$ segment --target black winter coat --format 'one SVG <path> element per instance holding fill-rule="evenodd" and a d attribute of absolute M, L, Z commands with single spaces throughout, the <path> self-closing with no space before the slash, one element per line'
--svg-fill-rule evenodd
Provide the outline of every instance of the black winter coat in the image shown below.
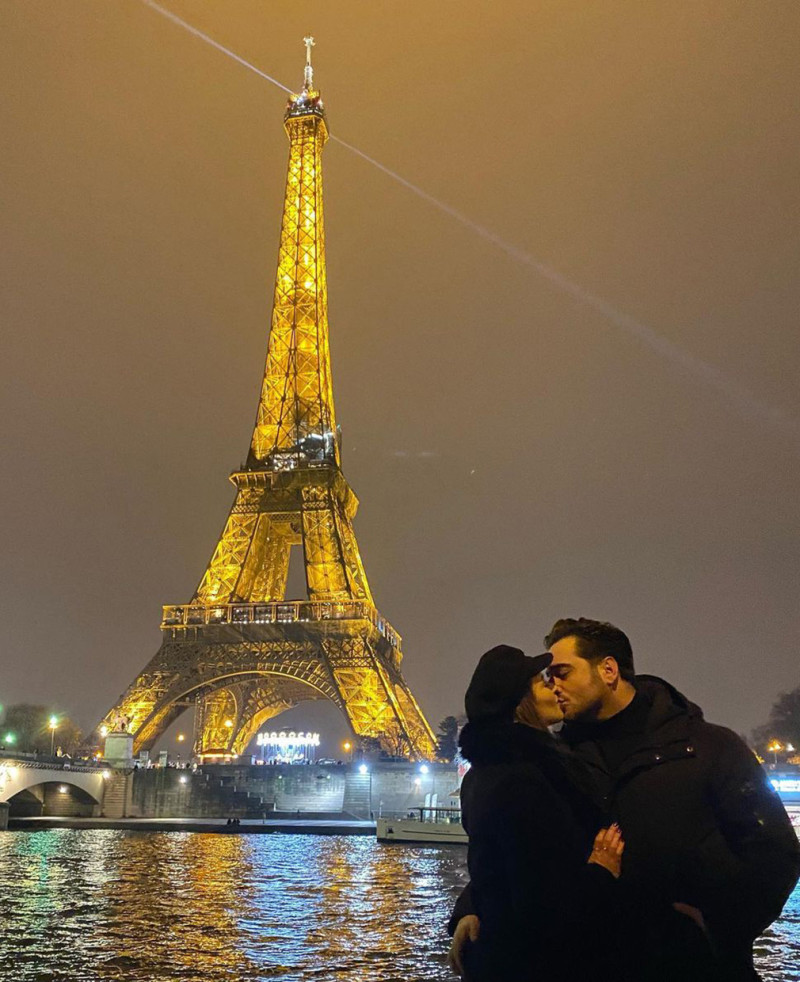
<path fill-rule="evenodd" d="M 462 753 L 473 764 L 463 780 L 461 792 L 463 824 L 469 835 L 468 865 L 471 878 L 470 892 L 453 914 L 452 929 L 468 904 L 481 920 L 479 941 L 467 947 L 465 962 L 470 982 L 570 982 L 579 978 L 585 982 L 618 977 L 597 963 L 591 971 L 588 966 L 597 956 L 598 911 L 610 912 L 618 895 L 618 883 L 604 867 L 587 862 L 594 836 L 600 825 L 600 812 L 569 775 L 569 757 L 549 736 L 518 723 L 468 723 L 461 736 Z"/>
<path fill-rule="evenodd" d="M 752 941 L 779 915 L 800 874 L 800 844 L 781 803 L 751 751 L 733 731 L 704 721 L 702 711 L 660 678 L 639 675 L 635 688 L 648 702 L 645 729 L 632 751 L 611 774 L 602 754 L 602 725 L 565 724 L 561 735 L 590 769 L 610 818 L 620 823 L 626 844 L 621 881 L 625 893 L 630 942 L 637 946 L 642 979 L 667 980 L 709 979 L 736 980 L 757 979 L 752 960 Z M 715 974 L 700 968 L 692 921 L 671 911 L 672 902 L 688 903 L 702 911 L 714 956 Z"/>

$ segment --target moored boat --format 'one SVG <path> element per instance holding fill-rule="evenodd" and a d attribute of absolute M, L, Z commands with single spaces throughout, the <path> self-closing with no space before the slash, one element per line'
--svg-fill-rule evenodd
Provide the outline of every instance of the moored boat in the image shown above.
<path fill-rule="evenodd" d="M 412 810 L 404 817 L 397 818 L 379 817 L 376 823 L 376 835 L 379 842 L 389 842 L 435 844 L 466 844 L 469 838 L 460 821 L 460 808 L 451 808 L 421 807 Z"/>

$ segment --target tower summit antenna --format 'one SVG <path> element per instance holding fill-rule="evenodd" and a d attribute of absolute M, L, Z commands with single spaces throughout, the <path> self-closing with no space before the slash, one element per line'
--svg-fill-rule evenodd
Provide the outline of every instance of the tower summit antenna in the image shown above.
<path fill-rule="evenodd" d="M 304 91 L 309 93 L 313 88 L 313 70 L 311 58 L 311 50 L 315 43 L 313 36 L 306 36 L 303 40 L 306 47 L 306 62 L 304 72 Z"/>

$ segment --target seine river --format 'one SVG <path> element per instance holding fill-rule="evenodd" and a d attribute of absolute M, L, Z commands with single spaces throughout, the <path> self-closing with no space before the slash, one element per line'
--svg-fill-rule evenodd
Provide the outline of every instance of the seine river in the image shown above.
<path fill-rule="evenodd" d="M 24 982 L 123 980 L 127 982 L 219 982 L 257 980 L 335 982 L 409 982 L 453 979 L 445 965 L 444 921 L 463 880 L 466 850 L 456 847 L 381 846 L 369 837 L 336 837 L 48 830 L 0 833 L 0 908 L 4 920 L 0 941 L 0 978 Z M 759 967 L 766 981 L 800 980 L 800 890 L 782 918 L 759 945 Z"/>

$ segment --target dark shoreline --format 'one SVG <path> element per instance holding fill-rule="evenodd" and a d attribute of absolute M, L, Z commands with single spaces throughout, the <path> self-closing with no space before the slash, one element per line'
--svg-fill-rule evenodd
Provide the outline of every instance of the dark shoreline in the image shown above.
<path fill-rule="evenodd" d="M 10 817 L 8 821 L 8 831 L 41 831 L 45 829 L 76 829 L 91 830 L 104 829 L 143 832 L 189 832 L 213 834 L 288 834 L 311 835 L 346 835 L 375 836 L 375 823 L 348 818 L 338 819 L 326 818 L 249 820 L 243 820 L 237 825 L 227 825 L 225 819 L 174 818 L 126 818 L 118 819 L 100 818 L 38 817 Z"/>

